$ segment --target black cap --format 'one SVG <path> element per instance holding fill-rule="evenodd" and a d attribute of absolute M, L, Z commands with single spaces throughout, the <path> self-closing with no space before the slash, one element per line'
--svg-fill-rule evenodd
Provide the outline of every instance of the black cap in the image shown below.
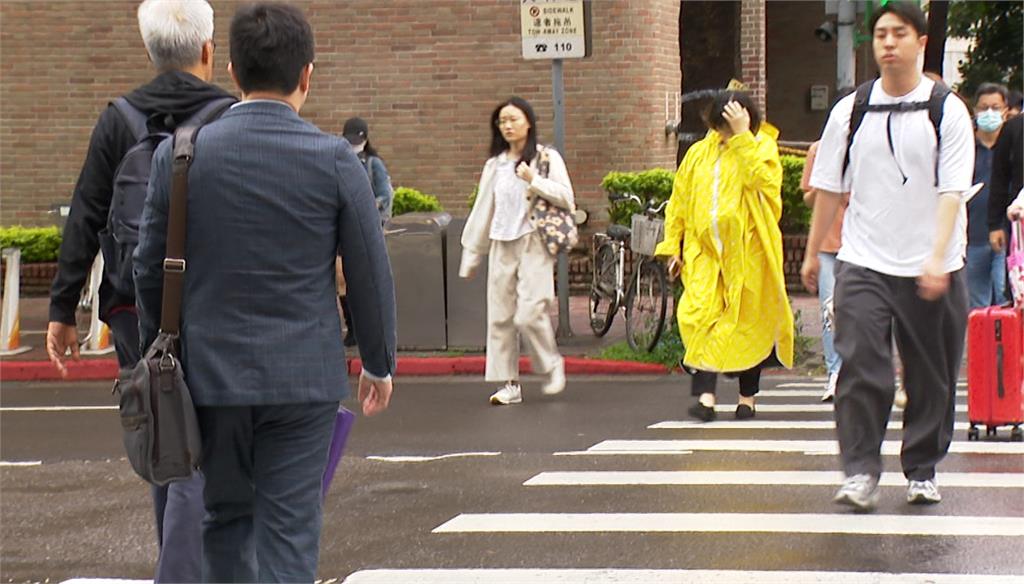
<path fill-rule="evenodd" d="M 362 118 L 354 117 L 349 119 L 345 122 L 342 135 L 353 145 L 357 146 L 365 142 L 368 136 L 368 125 Z"/>

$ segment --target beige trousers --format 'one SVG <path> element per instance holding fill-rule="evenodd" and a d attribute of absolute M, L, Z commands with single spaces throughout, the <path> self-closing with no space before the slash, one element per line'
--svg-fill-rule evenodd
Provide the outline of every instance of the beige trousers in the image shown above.
<path fill-rule="evenodd" d="M 548 311 L 555 298 L 553 276 L 554 258 L 546 251 L 538 234 L 534 232 L 513 241 L 492 241 L 489 256 L 487 297 L 488 317 L 488 330 L 485 380 L 498 382 L 519 379 L 519 335 L 524 338 L 533 358 L 534 373 L 547 374 L 561 363 L 563 357 L 559 354 Z"/>

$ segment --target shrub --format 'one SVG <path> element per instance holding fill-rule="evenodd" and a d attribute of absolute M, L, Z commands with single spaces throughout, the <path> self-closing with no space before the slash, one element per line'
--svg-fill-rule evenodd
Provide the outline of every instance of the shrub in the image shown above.
<path fill-rule="evenodd" d="M 674 176 L 672 171 L 660 168 L 655 168 L 640 172 L 610 172 L 603 179 L 601 185 L 604 190 L 609 193 L 632 193 L 645 201 L 652 198 L 659 203 L 668 199 L 671 195 Z M 632 214 L 642 212 L 642 207 L 633 201 L 624 201 L 616 203 L 612 203 L 609 208 L 609 219 L 613 223 L 630 226 Z"/>
<path fill-rule="evenodd" d="M 392 209 L 392 215 L 396 216 L 408 213 L 419 212 L 438 212 L 443 210 L 441 205 L 437 198 L 431 195 L 424 194 L 417 190 L 405 187 L 399 187 L 394 190 L 394 197 Z"/>
<path fill-rule="evenodd" d="M 782 196 L 783 210 L 780 226 L 781 231 L 786 234 L 806 233 L 810 225 L 811 215 L 811 210 L 803 201 L 803 192 L 800 187 L 800 182 L 805 162 L 805 157 L 790 155 L 784 155 L 780 157 L 783 170 Z"/>
<path fill-rule="evenodd" d="M 810 225 L 811 209 L 803 203 L 803 193 L 800 187 L 800 180 L 803 170 L 805 160 L 802 156 L 784 155 L 780 157 L 783 170 L 782 198 L 783 202 L 783 213 L 780 222 L 780 230 L 785 234 L 806 233 Z M 675 173 L 666 169 L 656 168 L 641 172 L 610 172 L 603 178 L 602 187 L 607 193 L 632 193 L 645 200 L 651 197 L 660 202 L 670 198 Z M 609 222 L 627 226 L 631 226 L 631 216 L 642 211 L 640 205 L 630 201 L 609 204 Z"/>
<path fill-rule="evenodd" d="M 21 262 L 26 263 L 56 261 L 61 241 L 61 235 L 56 227 L 31 227 L 13 226 L 0 228 L 0 249 L 13 247 L 21 250 Z"/>
<path fill-rule="evenodd" d="M 477 184 L 474 188 L 472 192 L 467 199 L 467 203 L 468 209 L 472 210 L 478 197 L 479 185 Z"/>

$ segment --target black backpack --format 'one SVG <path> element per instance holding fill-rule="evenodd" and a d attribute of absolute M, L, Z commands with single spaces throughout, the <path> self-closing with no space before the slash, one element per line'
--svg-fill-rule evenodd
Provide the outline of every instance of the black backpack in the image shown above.
<path fill-rule="evenodd" d="M 135 296 L 132 269 L 132 255 L 138 242 L 139 228 L 147 191 L 153 154 L 159 144 L 172 135 L 173 129 L 166 132 L 150 132 L 147 123 L 147 116 L 133 106 L 122 96 L 110 103 L 120 114 L 130 129 L 136 141 L 121 160 L 114 174 L 112 196 L 106 227 L 99 234 L 100 249 L 103 255 L 105 279 L 123 300 L 133 300 Z M 178 127 L 200 126 L 216 118 L 237 100 L 231 96 L 212 100 L 182 123 Z"/>
<path fill-rule="evenodd" d="M 849 124 L 849 132 L 843 166 L 843 176 L 845 176 L 850 160 L 850 151 L 855 135 L 861 124 L 866 113 L 873 112 L 905 113 L 927 109 L 930 120 L 934 128 L 936 139 L 935 175 L 935 186 L 938 187 L 939 157 L 941 150 L 941 126 L 944 105 L 946 98 L 952 91 L 942 83 L 936 82 L 927 101 L 869 105 L 870 94 L 876 79 L 862 84 L 856 90 L 853 107 Z M 887 132 L 890 151 L 895 155 L 891 132 Z M 908 177 L 904 176 L 902 181 L 906 182 Z"/>

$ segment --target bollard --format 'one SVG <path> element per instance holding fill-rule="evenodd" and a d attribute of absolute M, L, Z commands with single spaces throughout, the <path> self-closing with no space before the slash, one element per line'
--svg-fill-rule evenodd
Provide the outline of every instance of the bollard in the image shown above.
<path fill-rule="evenodd" d="M 102 355 L 112 353 L 116 349 L 111 342 L 111 334 L 108 326 L 99 319 L 99 290 L 103 275 L 104 263 L 102 254 L 97 254 L 90 275 L 87 296 L 83 298 L 82 305 L 88 306 L 90 310 L 90 325 L 88 333 L 82 344 L 80 355 Z"/>
<path fill-rule="evenodd" d="M 0 314 L 0 356 L 12 356 L 30 351 L 31 347 L 20 345 L 20 318 L 19 314 L 20 292 L 20 261 L 21 251 L 17 248 L 2 249 L 2 259 L 6 264 L 7 268 L 1 305 L 3 310 Z"/>

